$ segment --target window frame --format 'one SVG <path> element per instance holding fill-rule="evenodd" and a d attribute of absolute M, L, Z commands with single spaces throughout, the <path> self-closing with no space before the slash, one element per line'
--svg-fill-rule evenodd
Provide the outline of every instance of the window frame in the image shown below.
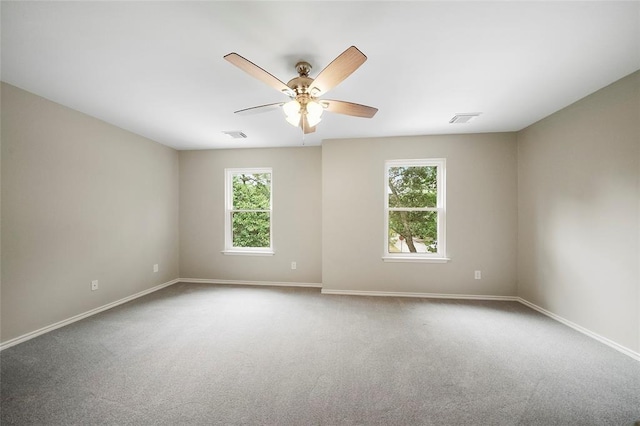
<path fill-rule="evenodd" d="M 450 260 L 446 255 L 446 158 L 427 158 L 425 159 L 405 159 L 387 160 L 384 164 L 384 244 L 382 260 L 386 262 L 411 262 L 444 263 Z M 392 211 L 433 211 L 437 213 L 437 231 L 438 251 L 435 253 L 389 253 L 389 213 Z M 389 207 L 389 169 L 392 167 L 430 167 L 437 167 L 436 176 L 436 184 L 437 188 L 436 203 L 436 207 L 410 208 Z"/>
<path fill-rule="evenodd" d="M 269 167 L 262 167 L 258 168 L 225 168 L 225 201 L 224 205 L 225 209 L 224 217 L 225 235 L 225 247 L 222 253 L 226 255 L 241 255 L 270 256 L 275 254 L 273 246 L 273 170 Z M 240 174 L 270 174 L 269 209 L 248 210 L 246 209 L 233 209 L 233 176 Z M 250 211 L 263 212 L 268 212 L 270 221 L 269 226 L 269 247 L 234 247 L 233 244 L 232 216 L 234 212 L 252 212 Z"/>

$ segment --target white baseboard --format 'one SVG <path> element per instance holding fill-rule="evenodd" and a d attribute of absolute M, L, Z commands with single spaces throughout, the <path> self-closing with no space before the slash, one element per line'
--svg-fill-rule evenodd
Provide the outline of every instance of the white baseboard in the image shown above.
<path fill-rule="evenodd" d="M 640 353 L 636 352 L 587 329 L 562 317 L 534 304 L 522 298 L 518 297 L 517 300 L 524 305 L 541 313 L 559 322 L 596 340 L 640 362 Z"/>
<path fill-rule="evenodd" d="M 24 342 L 31 339 L 54 330 L 70 324 L 101 312 L 112 308 L 148 294 L 177 283 L 181 281 L 178 279 L 174 279 L 174 280 L 158 285 L 135 294 L 99 307 L 83 313 L 28 333 L 9 340 L 0 344 L 0 351 Z"/>
<path fill-rule="evenodd" d="M 179 281 L 186 283 L 200 283 L 213 284 L 236 285 L 265 286 L 295 287 L 319 288 L 323 287 L 321 283 L 311 283 L 289 282 L 252 281 L 240 280 L 209 279 L 184 278 L 180 278 Z"/>
<path fill-rule="evenodd" d="M 400 292 L 372 291 L 340 290 L 324 289 L 323 287 L 321 294 L 342 295 L 371 296 L 390 297 L 430 298 L 447 299 L 481 300 L 514 301 L 518 301 L 518 298 L 514 296 L 503 296 L 481 295 L 446 294 L 434 293 L 422 293 Z"/>

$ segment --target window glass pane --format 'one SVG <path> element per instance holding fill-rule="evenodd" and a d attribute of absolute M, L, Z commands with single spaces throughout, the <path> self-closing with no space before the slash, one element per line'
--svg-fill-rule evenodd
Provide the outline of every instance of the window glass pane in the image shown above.
<path fill-rule="evenodd" d="M 410 167 L 389 167 L 388 197 L 389 207 L 437 207 L 437 166 L 412 166 Z"/>
<path fill-rule="evenodd" d="M 389 240 L 388 253 L 437 253 L 437 212 L 429 211 L 391 211 L 389 214 Z"/>
<path fill-rule="evenodd" d="M 233 209 L 266 210 L 270 210 L 270 191 L 271 173 L 257 173 L 255 174 L 233 174 Z"/>
<path fill-rule="evenodd" d="M 270 212 L 234 212 L 232 215 L 232 231 L 233 247 L 248 247 L 259 248 L 270 247 Z"/>

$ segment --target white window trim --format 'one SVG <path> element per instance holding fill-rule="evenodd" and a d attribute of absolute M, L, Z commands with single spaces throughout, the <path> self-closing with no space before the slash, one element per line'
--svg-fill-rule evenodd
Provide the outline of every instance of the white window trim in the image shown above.
<path fill-rule="evenodd" d="M 407 159 L 389 160 L 385 162 L 384 185 L 384 243 L 382 260 L 386 262 L 411 262 L 434 263 L 445 263 L 451 260 L 446 255 L 446 158 L 433 158 L 431 159 Z M 417 253 L 413 254 L 403 253 L 388 253 L 389 235 L 389 211 L 397 210 L 394 208 L 390 208 L 388 204 L 388 189 L 389 167 L 408 167 L 415 166 L 419 167 L 424 166 L 436 166 L 437 170 L 436 179 L 438 192 L 437 194 L 436 208 L 416 208 L 415 211 L 436 211 L 438 215 L 438 253 Z"/>
<path fill-rule="evenodd" d="M 273 246 L 273 173 L 272 168 L 225 168 L 225 249 L 221 252 L 226 255 L 273 256 L 275 253 Z M 270 201 L 269 217 L 270 219 L 270 234 L 269 239 L 270 243 L 270 247 L 258 247 L 254 248 L 248 247 L 233 247 L 232 226 L 231 216 L 233 212 L 233 175 L 242 173 L 247 174 L 269 173 L 271 176 Z"/>

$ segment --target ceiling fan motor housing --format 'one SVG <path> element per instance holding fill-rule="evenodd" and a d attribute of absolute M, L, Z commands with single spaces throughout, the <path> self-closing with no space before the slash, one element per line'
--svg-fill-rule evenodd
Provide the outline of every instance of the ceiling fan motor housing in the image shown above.
<path fill-rule="evenodd" d="M 295 93 L 296 95 L 307 94 L 309 93 L 309 87 L 313 80 L 313 79 L 309 77 L 300 76 L 294 78 L 290 80 L 287 84 Z"/>
<path fill-rule="evenodd" d="M 302 61 L 297 63 L 295 68 L 299 75 L 299 76 L 292 79 L 286 85 L 293 90 L 295 94 L 294 98 L 302 104 L 308 103 L 314 97 L 309 92 L 309 88 L 315 79 L 309 77 L 309 73 L 312 67 L 308 62 Z"/>

